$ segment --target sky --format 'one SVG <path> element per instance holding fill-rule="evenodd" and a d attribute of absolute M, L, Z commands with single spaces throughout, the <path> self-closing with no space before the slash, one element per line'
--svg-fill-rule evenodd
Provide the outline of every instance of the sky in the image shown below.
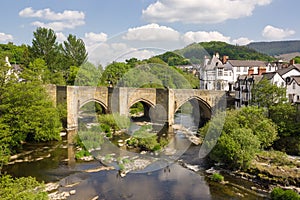
<path fill-rule="evenodd" d="M 300 25 L 298 21 L 300 17 L 300 0 L 294 0 L 165 0 L 47 0 L 1 0 L 0 43 L 12 42 L 17 45 L 26 44 L 31 45 L 34 31 L 39 27 L 51 28 L 55 31 L 58 43 L 66 40 L 69 34 L 74 35 L 84 41 L 89 55 L 89 59 L 92 63 L 105 65 L 113 61 L 122 61 L 131 57 L 136 57 L 140 59 L 148 58 L 156 54 L 171 50 L 180 49 L 194 42 L 221 41 L 237 45 L 245 45 L 251 42 L 289 40 L 300 40 Z"/>

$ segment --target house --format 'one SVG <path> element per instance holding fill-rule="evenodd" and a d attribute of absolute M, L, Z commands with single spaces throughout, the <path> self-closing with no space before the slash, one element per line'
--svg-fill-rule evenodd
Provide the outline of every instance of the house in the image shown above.
<path fill-rule="evenodd" d="M 251 71 L 251 74 L 261 74 L 267 72 L 271 72 L 276 70 L 276 68 L 275 66 L 263 61 L 253 60 L 227 60 L 226 64 L 225 65 L 226 67 L 231 68 L 233 73 L 232 80 L 234 82 L 237 80 L 240 75 L 247 75 L 249 70 Z M 271 65 L 271 69 L 270 67 L 267 67 Z M 264 70 L 262 71 L 259 70 Z"/>
<path fill-rule="evenodd" d="M 292 76 L 287 79 L 287 93 L 286 91 L 289 101 L 289 102 L 294 103 L 300 103 L 300 76 Z"/>
<path fill-rule="evenodd" d="M 226 62 L 227 57 L 223 55 L 223 60 L 221 61 L 218 53 L 217 53 L 213 55 L 212 59 L 210 59 L 206 56 L 204 59 L 204 63 L 203 66 L 200 66 L 200 71 L 199 75 L 200 81 L 200 89 L 215 90 L 223 90 L 228 91 L 232 90 L 232 85 L 234 82 L 232 79 L 232 69 L 230 66 L 226 66 L 225 67 L 224 62 Z"/>
<path fill-rule="evenodd" d="M 251 92 L 254 84 L 258 83 L 263 77 L 263 75 L 261 74 L 250 74 L 246 75 L 240 75 L 235 83 L 235 88 L 234 86 L 235 92 L 235 108 L 239 108 L 240 107 L 249 105 L 251 101 L 252 96 Z"/>

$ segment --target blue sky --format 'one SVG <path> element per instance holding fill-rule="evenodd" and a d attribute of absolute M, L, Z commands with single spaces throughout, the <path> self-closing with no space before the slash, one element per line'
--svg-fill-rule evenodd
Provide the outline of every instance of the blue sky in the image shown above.
<path fill-rule="evenodd" d="M 52 29 L 56 32 L 58 42 L 64 41 L 69 34 L 73 34 L 84 40 L 89 52 L 91 62 L 104 64 L 113 60 L 124 59 L 131 56 L 145 58 L 161 51 L 170 50 L 181 48 L 193 42 L 198 42 L 216 40 L 234 44 L 243 45 L 253 41 L 300 40 L 300 26 L 298 21 L 300 17 L 300 0 L 294 0 L 178 0 L 74 0 L 2 0 L 1 14 L 0 43 L 14 42 L 19 45 L 24 43 L 31 45 L 33 33 L 39 25 Z"/>

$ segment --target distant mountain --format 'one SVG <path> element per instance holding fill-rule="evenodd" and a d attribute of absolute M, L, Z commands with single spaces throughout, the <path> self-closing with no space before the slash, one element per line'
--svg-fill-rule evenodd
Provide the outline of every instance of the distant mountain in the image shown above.
<path fill-rule="evenodd" d="M 284 54 L 288 54 L 298 52 L 300 52 L 300 41 L 298 40 L 294 40 L 296 41 L 282 41 L 264 42 L 254 42 L 247 45 L 247 47 L 254 49 L 259 52 L 272 56 L 276 56 Z"/>
<path fill-rule="evenodd" d="M 208 42 L 194 43 L 182 49 L 174 51 L 176 53 L 183 56 L 185 58 L 189 59 L 191 63 L 197 64 L 202 62 L 205 55 L 206 56 L 211 56 L 216 53 L 219 53 L 220 56 L 228 56 L 230 60 L 231 59 L 242 60 L 257 60 L 270 61 L 275 60 L 275 58 L 271 56 L 261 53 L 247 46 L 238 46 L 229 44 L 224 42 L 212 41 L 213 42 Z"/>

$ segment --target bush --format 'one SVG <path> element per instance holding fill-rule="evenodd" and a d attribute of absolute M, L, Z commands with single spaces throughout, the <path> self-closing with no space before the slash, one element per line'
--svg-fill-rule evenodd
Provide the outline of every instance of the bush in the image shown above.
<path fill-rule="evenodd" d="M 248 106 L 237 110 L 230 110 L 220 113 L 210 120 L 204 127 L 199 130 L 201 136 L 205 138 L 203 145 L 208 150 L 212 149 L 209 155 L 212 160 L 217 162 L 224 163 L 229 169 L 245 169 L 249 168 L 251 162 L 254 158 L 256 153 L 262 149 L 270 146 L 277 136 L 276 125 L 265 116 L 265 111 L 257 107 Z"/>
<path fill-rule="evenodd" d="M 48 199 L 48 195 L 47 193 L 43 191 L 44 187 L 44 184 L 42 183 L 37 182 L 35 178 L 29 177 L 25 177 L 17 178 L 15 179 L 8 175 L 7 175 L 0 177 L 0 194 L 1 200 L 12 200 L 10 199 L 19 200 L 44 200 Z"/>
<path fill-rule="evenodd" d="M 271 193 L 271 199 L 274 200 L 300 200 L 300 195 L 294 191 L 292 190 L 284 190 L 281 188 L 277 187 L 273 189 Z"/>
<path fill-rule="evenodd" d="M 223 182 L 224 181 L 224 177 L 220 174 L 219 173 L 215 173 L 211 176 L 211 180 L 217 182 Z"/>

